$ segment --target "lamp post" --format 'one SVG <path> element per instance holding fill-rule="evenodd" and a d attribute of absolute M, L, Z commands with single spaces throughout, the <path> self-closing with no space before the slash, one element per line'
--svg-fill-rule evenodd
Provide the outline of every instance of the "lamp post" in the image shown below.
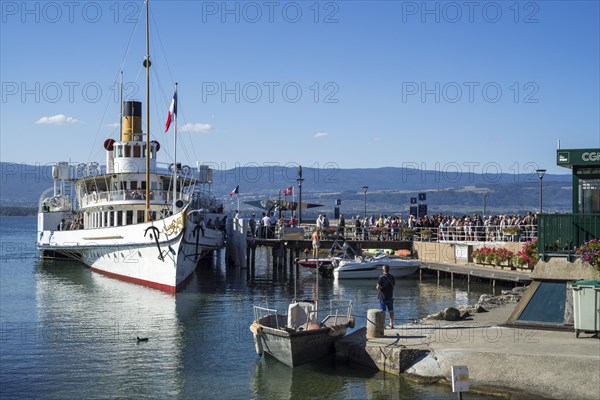
<path fill-rule="evenodd" d="M 539 213 L 542 214 L 543 208 L 543 189 L 542 182 L 544 175 L 546 171 L 545 169 L 537 169 L 536 172 L 539 178 L 540 184 L 540 198 Z"/>
<path fill-rule="evenodd" d="M 486 213 L 486 201 L 487 193 L 483 193 L 483 214 L 485 217 Z"/>
<path fill-rule="evenodd" d="M 362 187 L 364 194 L 364 217 L 366 221 L 367 215 L 367 199 L 366 195 L 367 195 L 368 186 L 364 186 Z"/>
<path fill-rule="evenodd" d="M 298 204 L 298 227 L 300 227 L 302 220 L 302 213 L 301 209 L 302 205 L 302 181 L 303 183 L 304 179 L 302 176 L 302 168 L 303 167 L 299 166 L 298 171 L 298 175 L 296 179 L 298 184 L 299 189 Z"/>

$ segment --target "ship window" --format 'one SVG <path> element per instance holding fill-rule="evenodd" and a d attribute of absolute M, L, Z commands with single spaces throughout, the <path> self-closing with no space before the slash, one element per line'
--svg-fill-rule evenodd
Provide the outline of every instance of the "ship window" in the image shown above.
<path fill-rule="evenodd" d="M 151 182 L 151 189 L 153 190 L 157 190 L 158 186 L 158 182 L 152 181 Z"/>
<path fill-rule="evenodd" d="M 133 210 L 130 210 L 126 211 L 126 224 L 129 225 L 133 224 Z"/>
<path fill-rule="evenodd" d="M 154 220 L 152 221 L 156 220 L 156 212 L 154 211 L 150 213 L 151 220 Z"/>
<path fill-rule="evenodd" d="M 142 150 L 143 148 L 143 153 L 142 157 L 145 158 L 146 156 L 146 145 L 143 145 Z"/>
<path fill-rule="evenodd" d="M 122 216 L 123 218 L 122 212 L 119 211 L 115 213 L 117 218 L 116 222 L 116 226 L 121 226 L 123 225 Z"/>
<path fill-rule="evenodd" d="M 141 181 L 141 189 L 144 190 L 146 189 L 146 181 Z"/>
<path fill-rule="evenodd" d="M 134 157 L 139 158 L 141 157 L 140 145 L 134 145 L 133 150 Z"/>
<path fill-rule="evenodd" d="M 107 214 L 108 219 L 107 222 L 107 226 L 113 226 L 114 224 L 114 216 L 112 212 L 108 212 Z"/>
<path fill-rule="evenodd" d="M 130 189 L 133 190 L 137 190 L 138 188 L 137 181 L 130 181 Z"/>
<path fill-rule="evenodd" d="M 144 211 L 142 210 L 138 210 L 137 213 L 137 223 L 141 223 L 145 221 Z"/>
<path fill-rule="evenodd" d="M 125 157 L 129 158 L 130 156 L 131 158 L 131 147 L 129 145 L 125 145 L 124 147 L 125 153 Z"/>
<path fill-rule="evenodd" d="M 117 145 L 115 148 L 116 157 L 122 157 L 123 151 L 122 147 L 121 145 Z"/>

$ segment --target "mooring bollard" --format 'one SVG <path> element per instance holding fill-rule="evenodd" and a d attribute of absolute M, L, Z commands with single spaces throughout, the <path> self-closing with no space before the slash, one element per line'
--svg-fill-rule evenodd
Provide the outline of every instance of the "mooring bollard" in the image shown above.
<path fill-rule="evenodd" d="M 367 330 L 367 338 L 378 338 L 384 336 L 385 317 L 385 312 L 377 309 L 369 309 L 367 313 L 367 322 L 366 326 Z"/>

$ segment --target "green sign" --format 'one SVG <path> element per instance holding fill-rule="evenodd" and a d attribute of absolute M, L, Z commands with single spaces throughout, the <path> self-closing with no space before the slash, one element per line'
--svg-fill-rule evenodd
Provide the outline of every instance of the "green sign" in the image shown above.
<path fill-rule="evenodd" d="M 570 167 L 571 166 L 600 166 L 600 148 L 591 148 L 591 149 L 557 150 L 557 165 L 562 166 Z"/>

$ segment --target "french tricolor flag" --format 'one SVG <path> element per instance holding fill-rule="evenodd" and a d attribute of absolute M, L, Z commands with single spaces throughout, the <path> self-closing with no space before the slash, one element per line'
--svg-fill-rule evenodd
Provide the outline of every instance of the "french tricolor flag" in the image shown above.
<path fill-rule="evenodd" d="M 175 90 L 173 98 L 169 109 L 168 116 L 166 122 L 166 127 L 165 132 L 167 132 L 168 131 L 174 116 L 176 119 L 177 109 L 177 90 Z"/>

